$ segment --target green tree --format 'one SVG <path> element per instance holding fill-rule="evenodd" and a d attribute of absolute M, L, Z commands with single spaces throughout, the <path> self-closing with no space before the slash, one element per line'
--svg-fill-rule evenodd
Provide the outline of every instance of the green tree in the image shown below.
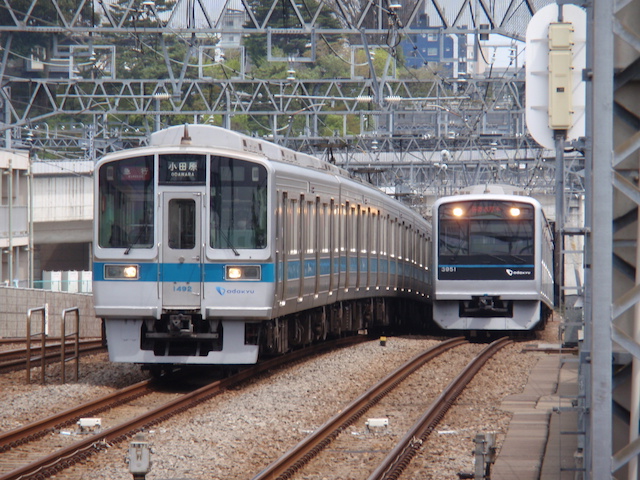
<path fill-rule="evenodd" d="M 153 6 L 144 5 L 144 0 L 119 0 L 111 4 L 101 3 L 107 10 L 101 17 L 102 22 L 106 24 L 113 23 L 114 26 L 121 24 L 128 27 L 141 27 L 157 26 L 159 19 L 172 10 L 176 4 L 176 0 L 154 0 Z"/>
<path fill-rule="evenodd" d="M 277 8 L 270 10 L 272 2 L 268 0 L 248 0 L 248 4 L 252 9 L 259 24 L 264 22 L 270 13 L 267 25 L 272 28 L 301 28 L 301 23 L 289 0 L 282 0 Z M 292 56 L 304 56 L 309 50 L 310 37 L 306 35 L 295 35 L 284 34 L 272 37 L 272 46 L 280 49 L 285 57 Z M 244 45 L 251 61 L 254 65 L 261 66 L 266 62 L 267 54 L 267 39 L 265 34 L 256 34 L 245 38 Z M 315 0 L 301 0 L 296 2 L 300 14 L 305 23 L 309 23 L 321 5 Z M 324 6 L 314 24 L 326 28 L 340 28 L 340 24 L 336 17 Z M 334 42 L 340 39 L 336 36 L 331 36 L 325 41 Z M 250 22 L 244 26 L 249 29 L 254 27 Z"/>
<path fill-rule="evenodd" d="M 0 25 L 20 27 L 24 24 L 31 27 L 45 27 L 60 26 L 70 22 L 78 12 L 79 6 L 78 0 L 57 0 L 59 11 L 51 0 L 37 0 L 32 8 L 33 0 L 13 0 L 0 4 Z M 50 56 L 50 51 L 55 37 L 49 33 L 23 32 L 1 33 L 3 46 L 8 35 L 13 35 L 11 47 L 12 52 L 26 57 L 33 53 L 36 47 L 40 47 L 47 54 L 41 54 L 39 60 L 48 60 Z M 92 2 L 86 2 L 80 10 L 79 20 L 76 24 L 91 26 L 95 15 Z"/>

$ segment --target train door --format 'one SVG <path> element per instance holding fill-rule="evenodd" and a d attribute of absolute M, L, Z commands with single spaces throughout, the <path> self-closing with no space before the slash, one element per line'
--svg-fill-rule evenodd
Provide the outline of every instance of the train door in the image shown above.
<path fill-rule="evenodd" d="M 337 257 L 339 262 L 339 243 L 337 234 L 338 230 L 336 223 L 337 212 L 337 208 L 335 204 L 335 200 L 331 198 L 329 209 L 329 229 L 330 233 L 329 244 L 330 277 L 329 284 L 329 290 L 332 294 L 338 287 L 336 280 L 335 282 L 336 275 L 339 271 L 339 265 L 336 266 L 336 252 L 338 253 Z"/>
<path fill-rule="evenodd" d="M 322 227 L 325 217 L 324 206 L 321 205 L 320 201 L 320 197 L 316 197 L 314 205 L 313 203 L 314 213 L 314 219 L 312 220 L 314 224 L 314 252 L 315 271 L 314 294 L 316 299 L 320 291 L 321 257 L 321 252 L 324 246 L 324 230 Z"/>
<path fill-rule="evenodd" d="M 351 276 L 352 267 L 351 269 L 351 259 L 352 255 L 351 250 L 353 242 L 352 235 L 353 229 L 351 224 L 352 218 L 351 208 L 349 203 L 347 200 L 344 207 L 344 226 L 343 231 L 345 236 L 344 239 L 345 250 L 344 287 L 346 293 L 352 285 Z"/>
<path fill-rule="evenodd" d="M 378 230 L 379 226 L 379 214 L 369 208 L 370 220 L 370 247 L 367 253 L 368 260 L 367 285 L 372 288 L 377 285 L 378 264 L 379 246 L 379 234 Z"/>
<path fill-rule="evenodd" d="M 355 245 L 356 271 L 355 285 L 357 290 L 362 287 L 362 281 L 361 277 L 362 273 L 362 260 L 363 238 L 362 240 L 365 219 L 364 218 L 364 211 L 359 204 L 355 210 L 355 220 L 354 233 L 355 237 L 354 241 Z"/>
<path fill-rule="evenodd" d="M 285 208 L 283 224 L 284 236 L 285 239 L 283 257 L 284 264 L 283 267 L 284 295 L 283 300 L 288 301 L 301 298 L 302 292 L 303 271 L 302 264 L 302 233 L 301 229 L 302 221 L 302 209 L 300 200 L 303 200 L 303 195 L 299 198 L 283 198 Z"/>
<path fill-rule="evenodd" d="M 186 193 L 182 192 L 163 192 L 162 197 L 163 227 L 161 253 L 162 295 L 164 308 L 187 309 L 199 308 L 201 303 L 202 291 L 202 203 L 203 194 L 199 192 Z"/>
<path fill-rule="evenodd" d="M 308 243 L 309 237 L 307 228 L 309 220 L 309 212 L 307 203 L 304 195 L 300 195 L 299 208 L 300 223 L 298 224 L 299 246 L 298 253 L 299 255 L 298 260 L 299 264 L 298 301 L 302 301 L 305 297 L 307 279 L 307 266 L 305 260 L 308 249 Z"/>
<path fill-rule="evenodd" d="M 279 303 L 286 298 L 285 292 L 286 278 L 286 268 L 285 268 L 288 245 L 287 238 L 290 219 L 288 213 L 288 196 L 287 192 L 279 192 L 278 199 L 278 205 L 276 217 L 276 268 L 277 272 L 276 279 L 277 283 L 276 294 L 276 299 Z"/>

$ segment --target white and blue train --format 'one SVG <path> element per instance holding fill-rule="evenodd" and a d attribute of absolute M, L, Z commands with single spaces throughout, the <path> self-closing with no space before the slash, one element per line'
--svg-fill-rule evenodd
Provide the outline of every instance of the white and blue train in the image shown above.
<path fill-rule="evenodd" d="M 480 331 L 528 331 L 542 328 L 552 312 L 554 300 L 553 253 L 553 240 L 551 231 L 539 202 L 531 197 L 490 193 L 482 193 L 444 197 L 435 202 L 433 209 L 434 253 L 434 284 L 433 319 L 441 329 L 473 333 Z"/>
<path fill-rule="evenodd" d="M 213 126 L 193 125 L 167 128 L 151 135 L 149 146 L 108 154 L 95 167 L 94 296 L 96 315 L 102 318 L 111 361 L 155 366 L 194 364 L 249 364 L 256 363 L 259 353 L 275 354 L 327 338 L 400 323 L 416 317 L 429 321 L 431 294 L 431 226 L 423 217 L 371 186 L 354 179 L 334 165 L 278 145 Z"/>

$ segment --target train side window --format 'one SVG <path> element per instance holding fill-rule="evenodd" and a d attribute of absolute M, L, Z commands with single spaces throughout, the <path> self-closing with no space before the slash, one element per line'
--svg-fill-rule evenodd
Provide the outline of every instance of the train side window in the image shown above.
<path fill-rule="evenodd" d="M 407 225 L 403 223 L 402 233 L 403 237 L 402 242 L 402 250 L 401 255 L 404 260 L 407 261 L 409 260 L 410 251 L 411 233 L 410 229 Z"/>
<path fill-rule="evenodd" d="M 380 248 L 382 255 L 387 255 L 388 251 L 388 233 L 389 217 L 388 215 L 382 219 L 381 224 L 381 244 Z"/>
<path fill-rule="evenodd" d="M 407 259 L 408 232 L 408 230 L 405 224 L 403 223 L 400 229 L 400 236 L 401 234 L 400 243 L 400 257 L 403 261 Z"/>
<path fill-rule="evenodd" d="M 396 234 L 397 236 L 396 227 L 397 224 L 396 221 L 392 219 L 390 222 L 389 229 L 390 229 L 389 236 L 389 252 L 391 257 L 394 258 L 396 257 Z"/>
<path fill-rule="evenodd" d="M 339 211 L 335 203 L 335 200 L 332 199 L 330 205 L 330 216 L 331 242 L 330 249 L 335 252 L 339 252 L 339 231 L 336 218 L 337 219 Z"/>
<path fill-rule="evenodd" d="M 275 233 L 278 240 L 278 244 L 281 249 L 281 253 L 285 253 L 288 245 L 288 239 L 285 234 L 288 230 L 288 223 L 287 200 L 288 196 L 287 192 L 282 192 L 282 195 L 278 197 L 278 205 L 276 219 L 277 221 Z"/>
<path fill-rule="evenodd" d="M 356 251 L 363 252 L 364 250 L 364 237 L 366 229 L 366 211 L 359 206 L 357 206 L 356 213 Z"/>
<path fill-rule="evenodd" d="M 317 240 L 316 231 L 317 213 L 316 204 L 311 201 L 306 202 L 305 215 L 307 226 L 306 251 L 308 253 L 314 253 L 316 249 L 316 244 Z"/>
<path fill-rule="evenodd" d="M 368 249 L 367 246 L 371 237 L 370 230 L 370 214 L 368 209 L 364 209 L 361 211 L 362 217 L 362 225 L 360 239 L 360 249 L 361 253 L 366 253 Z"/>
<path fill-rule="evenodd" d="M 328 253 L 330 249 L 331 228 L 330 223 L 330 212 L 328 204 L 324 203 L 320 211 L 320 219 L 319 223 L 321 228 L 320 237 L 321 241 L 320 250 L 323 253 Z"/>
<path fill-rule="evenodd" d="M 413 263 L 415 264 L 415 246 L 416 242 L 415 237 L 415 231 L 410 225 L 409 228 L 409 260 Z"/>
<path fill-rule="evenodd" d="M 280 195 L 280 191 L 277 191 L 277 203 L 275 219 L 275 235 L 277 240 L 281 240 L 283 225 L 283 215 L 284 211 L 283 210 L 284 198 L 286 198 L 286 193 L 282 191 L 282 195 Z"/>
<path fill-rule="evenodd" d="M 426 236 L 425 239 L 425 244 L 424 248 L 425 256 L 425 265 L 427 269 L 428 269 L 431 264 L 432 254 L 432 252 L 430 246 L 430 240 L 428 236 Z"/>
<path fill-rule="evenodd" d="M 287 215 L 290 220 L 290 225 L 291 227 L 288 231 L 288 237 L 290 249 L 289 252 L 291 254 L 296 254 L 299 252 L 300 220 L 300 212 L 297 200 L 295 199 L 289 199 L 288 206 L 288 215 Z"/>
<path fill-rule="evenodd" d="M 350 208 L 349 217 L 349 248 L 351 252 L 357 252 L 357 224 L 358 216 L 356 212 L 356 207 L 354 206 Z"/>
<path fill-rule="evenodd" d="M 380 216 L 374 212 L 371 215 L 371 237 L 370 235 L 371 241 L 371 254 L 378 254 L 379 243 L 378 245 L 379 239 L 379 220 Z"/>
<path fill-rule="evenodd" d="M 411 257 L 413 265 L 414 264 L 418 263 L 419 259 L 417 258 L 418 246 L 417 248 L 418 242 L 418 234 L 416 230 L 412 228 L 411 230 L 412 232 L 411 253 Z"/>
<path fill-rule="evenodd" d="M 412 229 L 413 233 L 412 252 L 412 263 L 414 264 L 418 264 L 420 263 L 419 252 L 419 235 L 417 231 L 417 230 Z"/>
<path fill-rule="evenodd" d="M 346 251 L 347 247 L 347 221 L 348 203 L 341 205 L 340 224 L 339 239 L 340 251 L 342 252 Z"/>

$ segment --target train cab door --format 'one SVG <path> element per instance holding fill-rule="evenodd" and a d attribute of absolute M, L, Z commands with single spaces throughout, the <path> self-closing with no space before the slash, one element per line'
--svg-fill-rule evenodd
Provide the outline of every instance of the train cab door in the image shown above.
<path fill-rule="evenodd" d="M 201 304 L 203 271 L 202 266 L 203 253 L 202 230 L 203 213 L 202 215 L 203 192 L 163 192 L 162 197 L 162 214 L 163 226 L 162 231 L 161 266 L 163 308 L 176 309 L 190 309 L 199 308 Z"/>

